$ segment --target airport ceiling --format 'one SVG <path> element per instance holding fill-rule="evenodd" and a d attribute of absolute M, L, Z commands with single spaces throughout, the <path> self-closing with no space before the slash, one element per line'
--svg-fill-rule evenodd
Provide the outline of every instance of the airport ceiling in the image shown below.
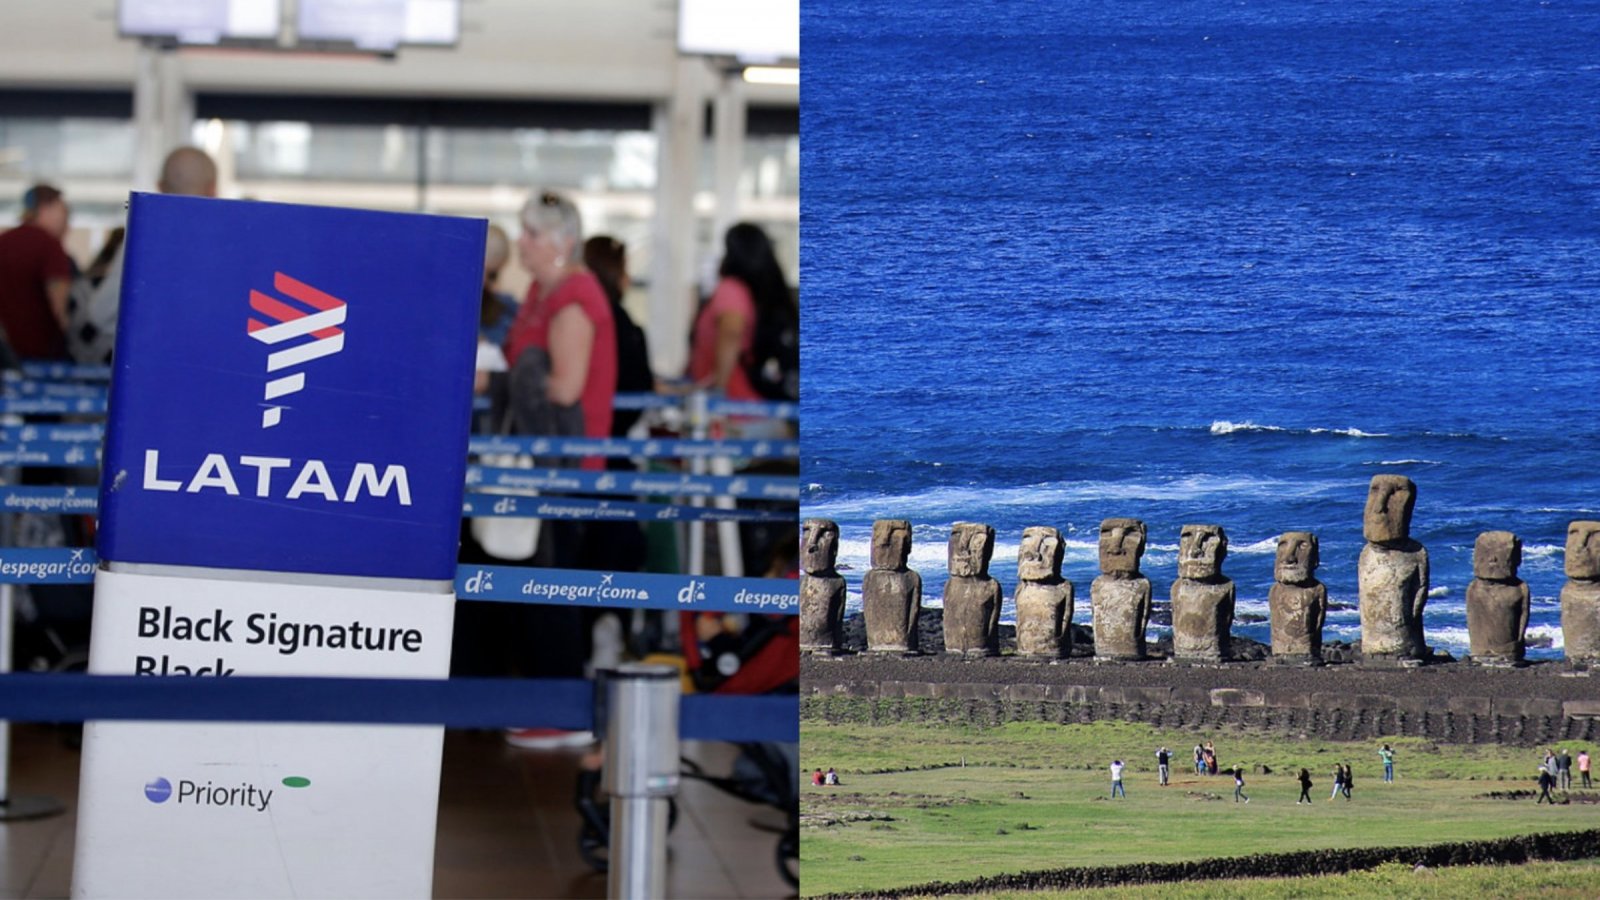
<path fill-rule="evenodd" d="M 353 54 L 293 53 L 201 48 L 178 50 L 179 65 L 186 84 L 199 91 L 523 99 L 645 101 L 667 98 L 671 91 L 675 60 L 676 3 L 671 0 L 463 0 L 460 44 L 452 49 L 402 48 L 395 59 L 385 60 Z M 116 0 L 6 0 L 0 7 L 0 88 L 126 89 L 132 86 L 137 60 L 137 42 L 117 35 Z M 766 106 L 798 106 L 798 88 L 749 85 L 749 102 Z"/>

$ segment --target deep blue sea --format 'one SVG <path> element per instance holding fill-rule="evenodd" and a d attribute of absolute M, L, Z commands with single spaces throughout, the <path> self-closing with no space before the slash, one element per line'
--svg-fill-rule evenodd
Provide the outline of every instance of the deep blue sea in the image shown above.
<path fill-rule="evenodd" d="M 809 0 L 802 4 L 803 514 L 837 519 L 854 605 L 874 517 L 910 518 L 929 605 L 941 596 L 950 523 L 987 521 L 999 532 L 993 574 L 1005 585 L 1007 620 L 1022 528 L 1054 524 L 1070 538 L 1064 573 L 1078 588 L 1075 620 L 1088 623 L 1098 521 L 1115 515 L 1143 518 L 1151 533 L 1144 569 L 1163 601 L 1175 576 L 1178 533 L 1184 523 L 1221 523 L 1232 544 L 1224 571 L 1238 584 L 1240 633 L 1263 641 L 1276 535 L 1295 528 L 1317 532 L 1331 602 L 1327 639 L 1357 638 L 1356 569 L 1367 480 L 1379 472 L 1403 473 L 1419 484 L 1413 534 L 1430 551 L 1433 593 L 1425 616 L 1431 643 L 1460 654 L 1466 647 L 1464 601 L 1475 535 L 1500 528 L 1520 534 L 1534 606 L 1530 634 L 1559 656 L 1559 595 L 1566 523 L 1600 516 L 1600 2 L 1183 2 L 1140 0 L 1100 3 Z"/>

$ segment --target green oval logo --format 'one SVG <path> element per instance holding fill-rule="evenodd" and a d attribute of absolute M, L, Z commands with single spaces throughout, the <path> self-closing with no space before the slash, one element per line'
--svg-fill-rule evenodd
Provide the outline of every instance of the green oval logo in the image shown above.
<path fill-rule="evenodd" d="M 309 786 L 310 780 L 306 778 L 298 776 L 291 776 L 283 779 L 282 783 L 287 787 L 296 788 L 301 788 Z"/>

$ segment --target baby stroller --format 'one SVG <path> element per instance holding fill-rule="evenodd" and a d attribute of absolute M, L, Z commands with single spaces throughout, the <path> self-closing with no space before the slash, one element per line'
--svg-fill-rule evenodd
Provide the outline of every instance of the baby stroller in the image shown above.
<path fill-rule="evenodd" d="M 793 693 L 798 690 L 798 618 L 791 616 L 748 616 L 680 612 L 685 691 L 738 694 Z M 798 745 L 778 743 L 737 744 L 740 753 L 728 775 L 710 774 L 692 760 L 681 760 L 681 777 L 701 781 L 744 801 L 781 809 L 787 816 L 775 850 L 780 875 L 792 886 L 798 887 L 799 834 L 798 823 Z M 579 774 L 576 802 L 582 821 L 578 844 L 584 860 L 599 873 L 607 870 L 610 838 L 609 805 L 600 795 L 601 772 L 587 769 Z M 669 832 L 677 820 L 676 802 L 669 804 Z"/>

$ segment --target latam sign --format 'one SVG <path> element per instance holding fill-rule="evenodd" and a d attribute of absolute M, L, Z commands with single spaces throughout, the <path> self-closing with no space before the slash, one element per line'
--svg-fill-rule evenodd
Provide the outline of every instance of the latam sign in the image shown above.
<path fill-rule="evenodd" d="M 131 203 L 101 493 L 100 556 L 110 562 L 447 580 L 454 576 L 466 454 L 485 224 L 480 220 L 140 194 Z"/>

